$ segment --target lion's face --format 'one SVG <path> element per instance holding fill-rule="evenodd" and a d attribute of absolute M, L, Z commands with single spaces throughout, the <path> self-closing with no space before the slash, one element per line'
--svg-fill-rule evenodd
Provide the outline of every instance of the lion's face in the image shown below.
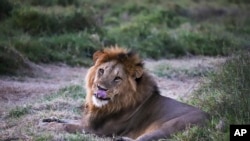
<path fill-rule="evenodd" d="M 117 63 L 117 61 L 111 61 L 109 62 L 104 63 L 97 67 L 94 80 L 92 87 L 93 94 L 92 97 L 93 104 L 98 107 L 101 107 L 112 102 L 118 101 L 121 97 L 123 97 L 124 92 L 132 90 L 127 86 L 130 85 L 129 78 L 124 69 L 122 64 Z"/>
<path fill-rule="evenodd" d="M 112 112 L 120 110 L 124 108 L 128 108 L 135 105 L 142 99 L 140 95 L 135 93 L 137 93 L 137 80 L 142 77 L 143 71 L 143 65 L 138 55 L 125 49 L 114 47 L 106 48 L 100 51 L 95 52 L 93 56 L 94 65 L 89 69 L 85 79 L 86 83 L 87 94 L 86 103 L 87 107 L 89 107 L 89 111 L 98 110 L 102 109 L 102 111 L 108 111 Z"/>

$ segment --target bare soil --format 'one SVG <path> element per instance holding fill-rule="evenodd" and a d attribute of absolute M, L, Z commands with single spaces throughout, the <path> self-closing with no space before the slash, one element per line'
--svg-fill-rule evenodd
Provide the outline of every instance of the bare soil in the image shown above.
<path fill-rule="evenodd" d="M 37 75 L 33 77 L 25 76 L 1 76 L 0 79 L 0 116 L 4 111 L 6 106 L 12 105 L 19 105 L 23 103 L 26 103 L 31 100 L 34 99 L 47 95 L 52 94 L 59 90 L 61 88 L 74 84 L 79 84 L 83 83 L 84 79 L 87 69 L 82 67 L 71 67 L 64 65 L 50 65 L 40 64 L 39 67 L 43 69 L 39 69 L 41 75 Z M 39 72 L 35 73 L 39 74 Z"/>
<path fill-rule="evenodd" d="M 225 62 L 225 58 L 200 57 L 191 57 L 193 58 L 188 58 L 164 60 L 155 61 L 149 60 L 146 61 L 145 66 L 149 70 L 154 72 L 155 69 L 157 69 L 157 66 L 167 66 L 171 69 L 173 73 L 176 71 L 180 70 L 184 70 L 184 72 L 192 73 L 190 74 L 195 73 L 193 75 L 189 76 L 188 74 L 183 74 L 183 72 L 179 74 L 174 74 L 171 78 L 167 77 L 160 77 L 156 75 L 153 74 L 157 82 L 160 89 L 162 95 L 176 99 L 180 99 L 184 100 L 189 98 L 192 93 L 195 89 L 199 88 L 200 84 L 206 79 L 202 75 L 206 75 L 207 71 L 217 71 L 217 70 L 222 63 Z M 198 72 L 194 72 L 197 71 L 202 74 L 200 75 L 194 75 Z"/>

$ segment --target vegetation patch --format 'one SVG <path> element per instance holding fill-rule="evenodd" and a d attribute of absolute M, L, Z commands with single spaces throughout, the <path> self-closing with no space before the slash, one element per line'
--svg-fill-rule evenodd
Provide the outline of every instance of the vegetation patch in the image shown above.
<path fill-rule="evenodd" d="M 37 70 L 36 66 L 32 63 L 22 54 L 14 48 L 13 47 L 5 46 L 1 46 L 0 44 L 0 74 L 15 75 L 23 75 L 21 74 L 30 75 L 35 75 L 35 70 Z"/>
<path fill-rule="evenodd" d="M 174 139 L 179 140 L 225 140 L 229 140 L 229 124 L 248 124 L 250 121 L 250 116 L 249 112 L 250 108 L 250 101 L 249 97 L 250 89 L 249 87 L 250 83 L 249 67 L 250 63 L 250 52 L 244 52 L 234 56 L 229 60 L 224 65 L 221 70 L 210 77 L 211 81 L 205 84 L 197 91 L 195 93 L 193 97 L 189 102 L 199 107 L 208 112 L 211 116 L 211 120 L 206 128 L 194 128 L 190 130 L 180 134 L 176 135 Z"/>
<path fill-rule="evenodd" d="M 161 0 L 155 1 L 148 0 L 146 1 L 130 0 L 125 2 L 120 0 L 96 1 L 87 0 L 83 2 L 78 0 L 35 0 L 25 0 L 21 1 L 6 0 L 1 1 L 2 11 L 0 26 L 0 46 L 12 47 L 21 53 L 31 61 L 38 63 L 66 63 L 70 65 L 80 65 L 89 66 L 92 53 L 103 46 L 118 45 L 133 49 L 140 53 L 142 57 L 155 59 L 179 57 L 189 55 L 225 56 L 230 55 L 236 51 L 249 48 L 249 16 L 248 11 L 249 7 L 249 3 L 244 1 L 238 2 L 230 0 L 208 1 L 165 1 Z"/>
<path fill-rule="evenodd" d="M 87 13 L 83 13 L 86 11 L 82 11 L 79 9 L 74 9 L 74 11 L 67 15 L 60 14 L 54 15 L 56 14 L 47 14 L 38 9 L 37 9 L 30 7 L 25 7 L 14 10 L 12 13 L 12 17 L 13 23 L 12 21 L 13 27 L 16 27 L 22 29 L 23 31 L 28 33 L 32 35 L 51 34 L 55 34 L 69 32 L 73 32 L 85 30 L 94 31 L 98 29 L 97 25 L 96 24 L 92 18 Z"/>
<path fill-rule="evenodd" d="M 1 129 L 5 129 L 1 133 L 0 140 L 5 140 L 13 138 L 24 140 L 30 139 L 39 141 L 50 140 L 95 140 L 95 137 L 91 135 L 77 134 L 70 134 L 63 132 L 58 133 L 58 131 L 54 130 L 50 130 L 44 127 L 40 123 L 42 119 L 47 118 L 54 116 L 63 119 L 72 119 L 70 120 L 79 119 L 80 121 L 81 117 L 82 105 L 84 102 L 85 95 L 83 87 L 79 85 L 72 85 L 59 90 L 57 93 L 55 93 L 32 101 L 28 101 L 22 105 L 18 106 L 8 107 L 9 111 L 2 115 L 5 124 L 1 125 L 0 126 Z"/>
<path fill-rule="evenodd" d="M 24 54 L 32 61 L 38 63 L 62 62 L 71 65 L 78 65 L 85 66 L 89 65 L 92 59 L 92 55 L 97 48 L 98 48 L 99 42 L 95 40 L 89 35 L 84 32 L 79 33 L 65 34 L 46 37 L 32 38 L 31 37 L 26 35 L 19 39 L 16 39 L 13 43 L 17 50 L 18 50 Z"/>
<path fill-rule="evenodd" d="M 8 116 L 11 118 L 20 118 L 20 117 L 29 113 L 30 106 L 27 106 L 21 107 L 18 106 L 10 110 Z"/>

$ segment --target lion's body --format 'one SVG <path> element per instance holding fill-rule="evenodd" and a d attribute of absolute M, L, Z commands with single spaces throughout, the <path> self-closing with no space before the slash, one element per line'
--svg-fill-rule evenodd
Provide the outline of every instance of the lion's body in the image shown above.
<path fill-rule="evenodd" d="M 161 96 L 156 83 L 152 77 L 143 69 L 143 65 L 138 55 L 121 48 L 114 47 L 112 48 L 107 48 L 94 54 L 94 60 L 95 64 L 90 68 L 86 77 L 86 86 L 87 92 L 86 105 L 83 117 L 82 127 L 85 132 L 92 133 L 102 136 L 111 136 L 115 135 L 124 137 L 123 139 L 127 139 L 143 140 L 143 141 L 169 137 L 171 134 L 184 129 L 190 125 L 201 125 L 208 117 L 206 113 L 196 108 L 169 98 Z"/>
<path fill-rule="evenodd" d="M 86 77 L 86 83 L 87 95 L 81 128 L 87 133 L 91 133 L 103 136 L 121 136 L 123 140 L 136 140 L 147 141 L 163 138 L 168 138 L 171 134 L 184 129 L 190 125 L 201 125 L 208 117 L 206 113 L 196 108 L 169 98 L 161 96 L 156 83 L 152 77 L 143 69 L 143 65 L 138 55 L 121 48 L 114 47 L 112 48 L 107 48 L 101 51 L 97 51 L 94 55 L 94 60 L 95 64 L 90 68 Z"/>

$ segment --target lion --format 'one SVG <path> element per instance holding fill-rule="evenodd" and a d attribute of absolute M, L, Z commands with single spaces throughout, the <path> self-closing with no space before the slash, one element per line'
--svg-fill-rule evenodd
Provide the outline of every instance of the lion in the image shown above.
<path fill-rule="evenodd" d="M 202 126 L 209 117 L 207 113 L 195 107 L 191 106 L 161 95 L 156 82 L 152 76 L 143 68 L 143 63 L 138 54 L 127 49 L 116 47 L 105 48 L 94 53 L 93 58 L 94 65 L 88 69 L 86 77 L 86 88 L 87 92 L 84 112 L 81 125 L 70 125 L 66 126 L 66 130 L 70 132 L 75 131 L 94 134 L 101 136 L 107 136 L 111 137 L 116 136 L 118 140 L 124 140 L 128 141 L 132 140 L 141 141 L 150 141 L 165 138 L 169 138 L 172 134 L 185 129 L 193 125 L 197 125 Z"/>

